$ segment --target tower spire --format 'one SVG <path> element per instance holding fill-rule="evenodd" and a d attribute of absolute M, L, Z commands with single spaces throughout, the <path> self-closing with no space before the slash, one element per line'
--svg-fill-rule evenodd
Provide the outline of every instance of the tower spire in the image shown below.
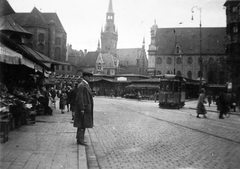
<path fill-rule="evenodd" d="M 109 1 L 109 6 L 107 14 L 108 13 L 113 13 L 113 11 L 112 0 Z"/>
<path fill-rule="evenodd" d="M 98 44 L 97 51 L 98 51 L 102 50 L 100 48 L 100 41 L 98 39 Z"/>
<path fill-rule="evenodd" d="M 144 50 L 145 46 L 145 38 L 144 36 L 143 41 L 142 47 Z"/>

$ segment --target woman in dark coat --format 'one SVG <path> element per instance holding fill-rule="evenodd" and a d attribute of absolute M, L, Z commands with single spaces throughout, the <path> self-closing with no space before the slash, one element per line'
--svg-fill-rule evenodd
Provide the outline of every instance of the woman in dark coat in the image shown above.
<path fill-rule="evenodd" d="M 227 98 L 228 98 L 226 94 L 227 93 L 221 92 L 219 96 L 219 109 L 220 113 L 219 114 L 219 119 L 224 119 L 223 115 L 227 113 L 229 110 L 229 103 Z"/>
<path fill-rule="evenodd" d="M 61 109 L 61 113 L 64 114 L 64 111 L 67 100 L 67 95 L 65 89 L 63 89 L 59 97 L 60 97 L 59 108 Z"/>
<path fill-rule="evenodd" d="M 83 72 L 83 78 L 81 82 L 78 86 L 77 91 L 75 105 L 74 128 L 75 127 L 77 127 L 77 135 L 76 133 L 77 142 L 78 144 L 85 145 L 84 139 L 85 131 L 86 128 L 92 128 L 93 126 L 93 98 L 91 89 L 87 81 L 90 76 L 89 74 L 84 74 Z"/>

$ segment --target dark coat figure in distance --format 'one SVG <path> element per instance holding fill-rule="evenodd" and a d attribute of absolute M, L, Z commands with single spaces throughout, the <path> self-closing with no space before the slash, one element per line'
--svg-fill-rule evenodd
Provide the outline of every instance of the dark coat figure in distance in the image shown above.
<path fill-rule="evenodd" d="M 75 110 L 74 123 L 74 127 L 77 127 L 77 132 L 76 136 L 77 140 L 77 144 L 83 145 L 87 144 L 84 141 L 85 129 L 88 128 L 92 128 L 93 126 L 93 98 L 92 91 L 87 81 L 91 78 L 90 77 L 92 74 L 85 72 L 83 72 L 83 76 L 82 80 L 79 84 L 77 90 L 75 104 Z"/>
<path fill-rule="evenodd" d="M 228 99 L 229 100 L 227 95 L 225 94 L 227 93 L 221 92 L 219 96 L 219 106 L 218 104 L 219 108 L 218 108 L 220 112 L 219 115 L 219 119 L 224 119 L 223 115 L 227 113 L 229 110 L 229 103 Z"/>

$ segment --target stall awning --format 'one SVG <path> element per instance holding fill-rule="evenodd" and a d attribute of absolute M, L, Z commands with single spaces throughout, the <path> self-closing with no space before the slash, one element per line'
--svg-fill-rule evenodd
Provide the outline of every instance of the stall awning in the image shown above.
<path fill-rule="evenodd" d="M 21 55 L 21 54 L 14 51 L 4 45 L 0 42 L 0 62 L 9 64 L 20 65 L 24 65 L 31 68 L 34 68 L 34 63 Z"/>
<path fill-rule="evenodd" d="M 158 89 L 159 87 L 159 85 L 155 84 L 132 84 L 128 86 L 125 87 L 128 88 L 136 88 L 141 89 L 139 88 L 144 89 L 146 88 L 151 89 Z"/>
<path fill-rule="evenodd" d="M 6 63 L 9 64 L 21 64 L 20 60 L 24 57 L 20 54 L 10 49 L 1 43 L 0 44 L 0 62 Z"/>

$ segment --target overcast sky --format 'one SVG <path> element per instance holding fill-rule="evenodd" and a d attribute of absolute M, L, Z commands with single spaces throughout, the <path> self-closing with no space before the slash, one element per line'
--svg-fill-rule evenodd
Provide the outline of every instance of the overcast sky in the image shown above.
<path fill-rule="evenodd" d="M 201 9 L 202 23 L 202 27 L 226 27 L 226 17 L 224 4 L 227 0 L 112 0 L 113 4 L 113 10 L 115 14 L 115 25 L 118 30 L 118 42 L 117 47 L 118 49 L 125 48 L 141 48 L 143 40 L 145 36 L 145 48 L 148 49 L 150 42 L 150 29 L 154 23 L 155 19 L 159 28 L 174 27 L 199 27 L 200 13 L 199 7 Z M 100 37 L 101 28 L 105 26 L 106 20 L 105 19 L 109 4 L 109 0 L 8 0 L 15 12 L 31 12 L 34 6 L 42 12 L 56 12 L 67 34 L 67 43 L 72 45 L 73 49 L 80 50 L 86 49 L 89 51 L 95 51 L 97 48 L 98 41 Z M 195 5 L 199 8 L 193 8 Z M 192 13 L 192 7 L 195 12 Z M 193 21 L 191 19 L 193 14 Z"/>

